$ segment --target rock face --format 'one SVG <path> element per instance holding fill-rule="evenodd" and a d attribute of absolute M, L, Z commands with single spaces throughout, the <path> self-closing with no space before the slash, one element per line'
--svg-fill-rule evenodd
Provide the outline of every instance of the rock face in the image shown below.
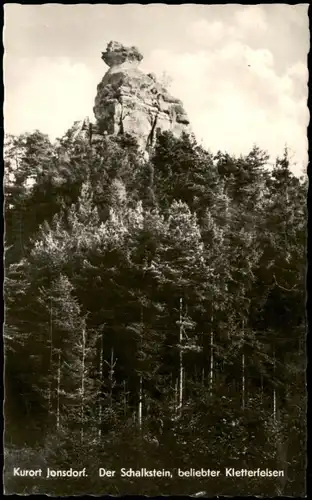
<path fill-rule="evenodd" d="M 106 51 L 102 53 L 102 59 L 108 65 L 109 69 L 98 86 L 93 110 L 95 115 L 97 134 L 120 134 L 129 133 L 135 136 L 141 148 L 145 150 L 154 144 L 158 131 L 171 131 L 177 138 L 184 132 L 190 133 L 189 121 L 181 101 L 171 96 L 164 86 L 157 82 L 154 74 L 145 74 L 138 66 L 143 57 L 136 47 L 125 47 L 117 42 L 109 42 Z"/>
<path fill-rule="evenodd" d="M 97 124 L 91 123 L 89 117 L 85 117 L 83 120 L 79 120 L 74 122 L 73 126 L 71 127 L 67 133 L 69 134 L 72 140 L 78 139 L 89 142 L 93 144 L 96 142 L 100 142 L 105 134 L 101 133 L 98 128 Z"/>

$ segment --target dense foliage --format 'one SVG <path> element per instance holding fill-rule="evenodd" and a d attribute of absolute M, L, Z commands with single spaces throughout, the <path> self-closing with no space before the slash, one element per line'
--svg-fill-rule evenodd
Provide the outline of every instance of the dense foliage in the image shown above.
<path fill-rule="evenodd" d="M 69 136 L 55 144 L 39 132 L 5 139 L 5 193 L 6 255 L 5 394 L 6 492 L 63 494 L 191 494 L 203 489 L 210 495 L 278 495 L 301 496 L 305 490 L 305 370 L 306 180 L 292 175 L 286 150 L 271 169 L 267 169 L 268 156 L 256 147 L 246 156 L 235 157 L 225 153 L 210 154 L 187 135 L 178 140 L 168 133 L 161 134 L 148 160 L 140 153 L 133 138 L 125 136 L 109 138 L 94 146 Z M 205 479 L 142 479 L 98 478 L 97 467 L 117 470 L 121 467 L 216 469 L 228 467 L 284 469 L 285 478 Z M 78 480 L 13 478 L 12 466 L 22 467 L 88 468 L 89 477 Z"/>

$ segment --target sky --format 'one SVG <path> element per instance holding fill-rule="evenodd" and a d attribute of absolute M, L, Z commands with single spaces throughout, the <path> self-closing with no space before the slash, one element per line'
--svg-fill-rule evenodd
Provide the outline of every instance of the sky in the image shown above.
<path fill-rule="evenodd" d="M 93 119 L 93 108 L 96 88 L 108 68 L 100 57 L 109 41 L 115 40 L 127 45 L 136 45 L 144 56 L 140 69 L 167 78 L 170 92 L 184 102 L 196 139 L 212 152 L 222 151 L 237 155 L 248 153 L 255 144 L 269 153 L 273 164 L 277 155 L 282 155 L 286 145 L 289 149 L 294 173 L 301 175 L 306 169 L 308 158 L 307 126 L 309 121 L 307 56 L 309 51 L 308 4 L 208 5 L 185 4 L 179 5 L 152 4 L 96 5 L 85 4 L 69 5 L 56 4 L 24 5 L 9 3 L 4 6 L 5 18 L 3 36 L 5 52 L 4 57 L 4 75 L 5 95 L 4 108 L 5 132 L 17 134 L 38 129 L 50 136 L 52 140 L 63 135 L 73 122 L 88 116 Z"/>

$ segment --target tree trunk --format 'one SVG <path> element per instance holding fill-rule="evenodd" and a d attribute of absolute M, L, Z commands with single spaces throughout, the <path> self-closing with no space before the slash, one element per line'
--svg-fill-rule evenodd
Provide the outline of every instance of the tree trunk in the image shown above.
<path fill-rule="evenodd" d="M 85 393 L 85 368 L 86 346 L 86 333 L 85 328 L 83 328 L 82 333 L 82 358 L 81 379 L 81 442 L 83 442 L 84 434 L 84 415 Z"/>
<path fill-rule="evenodd" d="M 124 391 L 123 398 L 124 414 L 125 418 L 127 414 L 127 399 L 126 386 L 126 382 L 124 379 L 123 384 L 123 393 Z"/>
<path fill-rule="evenodd" d="M 184 373 L 183 366 L 183 357 L 182 350 L 180 350 L 179 369 L 179 408 L 181 411 L 183 404 L 183 377 Z"/>
<path fill-rule="evenodd" d="M 174 398 L 175 410 L 178 411 L 178 377 L 175 382 L 174 393 Z"/>
<path fill-rule="evenodd" d="M 182 313 L 182 309 L 183 303 L 182 298 L 180 298 L 180 324 L 179 341 L 180 345 L 179 360 L 179 405 L 178 407 L 180 411 L 182 410 L 183 402 L 183 355 L 182 351 L 183 337 Z"/>
<path fill-rule="evenodd" d="M 52 299 L 50 299 L 50 368 L 49 366 L 50 372 L 49 382 L 48 395 L 48 411 L 51 416 L 52 413 L 52 393 L 53 365 L 53 314 L 52 303 Z"/>
<path fill-rule="evenodd" d="M 245 356 L 243 352 L 242 357 L 242 409 L 245 409 Z"/>
<path fill-rule="evenodd" d="M 142 418 L 143 398 L 142 375 L 140 375 L 139 382 L 139 393 L 138 412 L 138 425 L 140 432 L 142 429 Z M 144 316 L 143 307 L 141 304 L 140 313 L 140 321 L 142 329 L 143 329 L 144 321 Z M 140 342 L 140 349 L 142 349 L 142 337 L 141 335 Z"/>
<path fill-rule="evenodd" d="M 59 430 L 60 424 L 60 391 L 61 371 L 61 352 L 59 349 L 58 356 L 58 365 L 57 384 L 57 405 L 56 422 L 56 426 L 57 430 Z"/>
<path fill-rule="evenodd" d="M 242 356 L 242 408 L 244 411 L 245 407 L 245 382 L 246 384 L 245 375 L 245 355 L 243 351 Z M 244 351 L 244 322 L 243 320 L 242 327 L 242 331 L 243 341 L 242 348 Z"/>
<path fill-rule="evenodd" d="M 111 351 L 110 367 L 109 376 L 109 399 L 109 403 L 110 409 L 112 409 L 113 403 L 113 398 L 114 378 L 114 369 L 116 362 L 116 360 L 114 363 L 114 349 L 112 346 Z"/>
<path fill-rule="evenodd" d="M 284 441 L 282 437 L 278 440 L 277 445 L 277 449 L 278 467 L 282 470 L 284 470 L 284 476 L 280 478 L 279 484 L 277 487 L 277 494 L 280 496 L 284 496 L 285 492 L 285 489 L 287 485 L 288 473 L 288 443 L 287 439 L 285 440 Z"/>
<path fill-rule="evenodd" d="M 276 415 L 277 399 L 276 390 L 274 387 L 273 394 L 273 419 L 275 423 L 276 421 Z"/>
<path fill-rule="evenodd" d="M 140 432 L 142 428 L 142 413 L 143 399 L 142 380 L 142 376 L 140 376 L 139 385 L 139 395 L 138 414 L 138 425 Z"/>
<path fill-rule="evenodd" d="M 277 412 L 277 396 L 275 386 L 273 389 L 273 418 L 274 422 L 276 422 Z M 275 352 L 275 348 L 273 348 L 273 378 L 274 378 L 273 382 L 275 383 L 275 371 L 276 365 Z"/>
<path fill-rule="evenodd" d="M 100 378 L 99 405 L 99 409 L 98 425 L 99 427 L 98 434 L 99 442 L 101 439 L 102 428 L 101 430 L 102 423 L 102 399 L 103 379 L 103 333 L 101 333 L 100 351 L 99 372 Z"/>
<path fill-rule="evenodd" d="M 210 363 L 209 382 L 210 396 L 212 396 L 213 382 L 213 378 L 214 360 L 214 353 L 213 346 L 214 338 L 213 327 L 211 323 L 210 345 Z M 213 317 L 212 320 L 213 322 Z"/>

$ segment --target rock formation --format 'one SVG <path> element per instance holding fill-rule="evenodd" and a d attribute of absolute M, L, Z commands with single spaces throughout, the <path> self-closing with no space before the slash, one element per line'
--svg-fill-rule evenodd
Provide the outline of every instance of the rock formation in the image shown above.
<path fill-rule="evenodd" d="M 190 132 L 189 121 L 181 101 L 170 95 L 166 88 L 159 83 L 153 74 L 146 74 L 138 68 L 143 56 L 136 47 L 125 47 L 117 42 L 109 42 L 106 51 L 102 53 L 102 59 L 110 67 L 97 88 L 97 94 L 95 100 L 94 112 L 98 127 L 99 133 L 118 134 L 129 133 L 135 136 L 139 144 L 143 149 L 147 149 L 154 144 L 158 131 L 171 131 L 176 137 L 180 137 L 183 131 Z"/>
<path fill-rule="evenodd" d="M 158 131 L 171 131 L 176 137 L 180 137 L 183 131 L 190 133 L 189 121 L 181 101 L 173 97 L 163 85 L 159 83 L 153 73 L 146 74 L 138 68 L 143 56 L 136 47 L 126 47 L 118 42 L 109 42 L 106 51 L 102 53 L 102 59 L 110 67 L 97 87 L 97 94 L 95 98 L 94 113 L 96 120 L 95 124 L 91 123 L 88 117 L 83 120 L 75 122 L 73 126 L 68 132 L 71 138 L 80 138 L 93 144 L 102 140 L 104 135 L 116 135 L 129 133 L 135 137 L 141 149 L 147 152 L 154 145 Z"/>

